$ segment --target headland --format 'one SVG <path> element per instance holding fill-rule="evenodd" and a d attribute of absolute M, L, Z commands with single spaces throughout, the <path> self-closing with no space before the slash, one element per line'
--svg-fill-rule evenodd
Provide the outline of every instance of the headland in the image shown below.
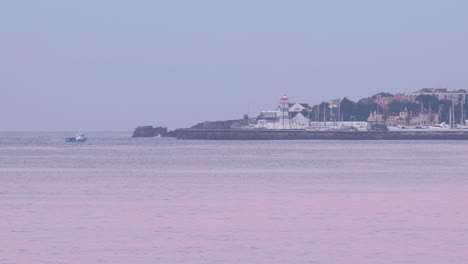
<path fill-rule="evenodd" d="M 355 102 L 345 96 L 312 106 L 307 103 L 301 103 L 291 102 L 288 96 L 284 95 L 280 98 L 278 106 L 273 110 L 262 111 L 255 117 L 250 117 L 246 114 L 240 119 L 220 121 L 205 121 L 189 128 L 178 129 L 168 132 L 167 128 L 147 126 L 136 128 L 133 137 L 150 137 L 159 136 L 183 139 L 228 140 L 285 140 L 304 139 L 371 140 L 468 140 L 468 122 L 465 117 L 468 110 L 466 102 L 468 98 L 468 92 L 462 89 L 456 90 L 449 90 L 445 88 L 425 88 L 412 93 L 399 93 L 394 95 L 386 92 L 373 95 Z"/>

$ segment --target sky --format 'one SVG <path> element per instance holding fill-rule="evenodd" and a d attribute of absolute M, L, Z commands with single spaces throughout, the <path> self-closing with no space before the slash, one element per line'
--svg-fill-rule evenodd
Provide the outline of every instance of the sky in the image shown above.
<path fill-rule="evenodd" d="M 360 0 L 295 1 L 261 0 L 214 1 L 94 0 L 67 1 L 59 0 L 0 0 L 0 131 L 131 130 L 140 125 L 167 126 L 171 129 L 190 126 L 203 121 L 241 118 L 246 113 L 255 117 L 260 111 L 274 109 L 284 93 L 294 102 L 317 103 L 342 96 L 355 100 L 383 91 L 394 92 L 409 92 L 428 87 L 446 87 L 450 89 L 468 89 L 468 0 L 394 0 L 390 1 Z"/>

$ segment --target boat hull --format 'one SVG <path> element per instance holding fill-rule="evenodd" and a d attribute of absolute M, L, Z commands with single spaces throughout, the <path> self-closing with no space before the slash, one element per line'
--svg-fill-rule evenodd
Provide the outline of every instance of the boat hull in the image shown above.
<path fill-rule="evenodd" d="M 87 138 L 82 136 L 80 137 L 69 137 L 65 139 L 65 142 L 71 142 L 69 143 L 78 142 L 84 142 L 88 139 Z"/>

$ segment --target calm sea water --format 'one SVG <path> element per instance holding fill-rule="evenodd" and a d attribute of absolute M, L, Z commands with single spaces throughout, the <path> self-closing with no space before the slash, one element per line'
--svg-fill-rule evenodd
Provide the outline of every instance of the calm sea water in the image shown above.
<path fill-rule="evenodd" d="M 170 139 L 131 139 L 128 133 L 88 133 L 89 139 L 87 143 L 64 143 L 64 139 L 72 133 L 26 133 L 0 132 L 0 263 L 329 263 L 468 263 L 468 142 L 460 141 L 186 141 Z"/>

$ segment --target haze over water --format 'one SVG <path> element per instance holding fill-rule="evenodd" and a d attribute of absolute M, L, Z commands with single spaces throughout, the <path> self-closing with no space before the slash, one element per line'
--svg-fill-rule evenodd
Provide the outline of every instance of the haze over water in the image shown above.
<path fill-rule="evenodd" d="M 257 116 L 260 111 L 274 109 L 281 95 L 288 94 L 293 102 L 315 104 L 345 96 L 354 101 L 382 92 L 408 93 L 428 87 L 456 89 L 467 89 L 468 80 L 468 0 L 394 0 L 390 1 L 358 0 L 319 1 L 297 0 L 293 2 L 277 0 L 197 1 L 141 1 L 89 0 L 71 1 L 43 0 L 0 1 L 0 131 L 129 130 L 142 125 L 167 126 L 171 129 L 187 127 L 208 120 L 238 119 L 244 115 Z"/>
<path fill-rule="evenodd" d="M 2 133 L 0 140 L 0 263 L 291 263 L 468 263 L 468 161 L 468 143 L 459 141 L 189 141 L 166 139 L 130 139 L 127 133 L 90 133 L 88 142 L 81 144 L 67 144 L 62 142 L 67 133 Z"/>

